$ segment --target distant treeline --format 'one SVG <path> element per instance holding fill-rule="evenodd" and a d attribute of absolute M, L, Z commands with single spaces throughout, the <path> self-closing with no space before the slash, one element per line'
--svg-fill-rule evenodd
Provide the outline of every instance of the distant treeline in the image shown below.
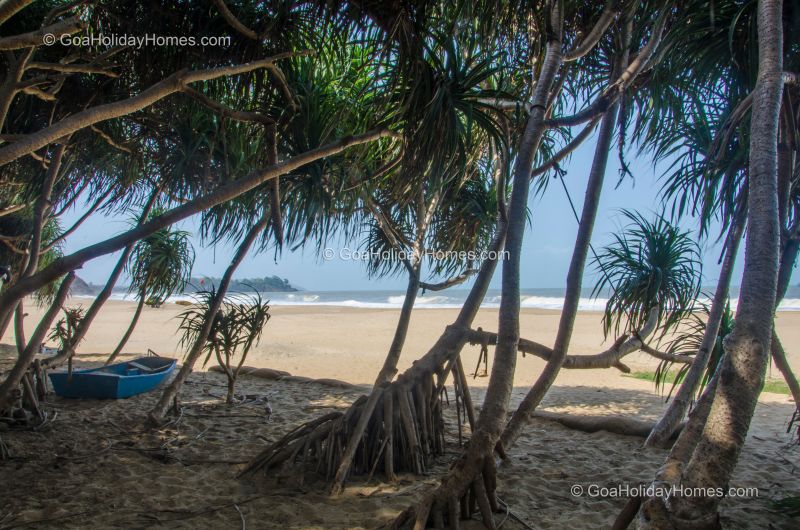
<path fill-rule="evenodd" d="M 299 290 L 290 284 L 288 279 L 278 277 L 274 275 L 270 277 L 257 278 L 237 279 L 232 280 L 228 290 L 231 292 L 293 292 Z M 193 277 L 184 290 L 185 293 L 192 293 L 201 290 L 207 290 L 213 286 L 217 286 L 221 280 L 220 278 L 207 278 L 209 277 L 197 278 Z"/>
<path fill-rule="evenodd" d="M 282 279 L 277 276 L 233 280 L 228 290 L 232 292 L 294 292 L 299 290 L 289 283 L 288 279 Z M 75 279 L 70 294 L 80 296 L 93 296 L 98 294 L 102 288 L 102 285 L 88 283 L 79 277 Z M 205 277 L 201 278 L 193 277 L 185 288 L 183 293 L 192 293 L 210 288 L 219 284 L 221 278 L 211 278 Z M 128 286 L 116 286 L 113 292 L 128 292 Z"/>

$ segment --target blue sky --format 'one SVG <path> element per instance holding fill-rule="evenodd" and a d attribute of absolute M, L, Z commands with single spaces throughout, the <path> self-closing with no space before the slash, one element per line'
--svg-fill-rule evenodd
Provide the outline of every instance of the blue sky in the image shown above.
<path fill-rule="evenodd" d="M 552 179 L 545 193 L 529 200 L 532 224 L 525 234 L 521 283 L 524 288 L 563 287 L 577 229 L 577 225 L 563 189 L 558 181 Z M 405 289 L 405 278 L 399 277 L 369 280 L 361 262 L 340 260 L 322 261 L 311 250 L 286 252 L 275 261 L 273 251 L 248 256 L 239 268 L 236 278 L 257 277 L 276 275 L 287 278 L 294 285 L 310 290 Z M 628 157 L 635 180 L 628 178 L 616 189 L 619 165 L 615 151 L 610 154 L 608 170 L 592 244 L 597 249 L 609 242 L 613 233 L 619 230 L 621 222 L 620 210 L 624 208 L 648 212 L 662 211 L 663 204 L 659 196 L 660 184 L 657 177 L 661 174 L 646 157 L 637 157 L 631 152 Z M 127 218 L 95 216 L 85 222 L 66 242 L 65 249 L 68 253 L 121 232 L 129 226 Z M 583 201 L 584 188 L 592 158 L 595 140 L 591 138 L 574 153 L 570 161 L 563 166 L 567 171 L 565 182 L 579 212 Z M 227 246 L 201 248 L 196 240 L 195 276 L 222 276 L 233 250 Z M 711 241 L 701 241 L 703 256 L 703 285 L 714 285 L 719 272 L 718 260 L 720 247 L 714 240 L 718 232 L 712 231 Z M 103 284 L 118 258 L 115 254 L 89 261 L 78 275 L 87 281 Z M 61 226 L 70 226 L 81 214 L 80 209 L 67 213 Z M 743 263 L 743 252 L 739 254 L 733 283 L 738 285 Z M 189 219 L 178 226 L 194 233 L 197 228 L 196 219 Z M 589 265 L 584 282 L 584 286 L 592 286 L 596 278 Z M 687 219 L 680 223 L 686 228 L 696 229 L 695 220 Z M 795 268 L 792 285 L 800 284 L 800 275 Z M 492 287 L 499 287 L 500 274 L 496 274 Z"/>

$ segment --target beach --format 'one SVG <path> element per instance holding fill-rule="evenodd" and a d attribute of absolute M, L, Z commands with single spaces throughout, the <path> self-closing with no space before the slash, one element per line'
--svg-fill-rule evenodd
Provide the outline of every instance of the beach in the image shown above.
<path fill-rule="evenodd" d="M 354 386 L 341 388 L 293 379 L 271 381 L 242 375 L 236 391 L 256 396 L 268 396 L 274 414 L 267 423 L 260 402 L 227 407 L 222 402 L 225 377 L 197 368 L 182 392 L 183 416 L 161 429 L 145 430 L 141 422 L 159 392 L 117 401 L 73 401 L 52 397 L 52 408 L 58 415 L 46 434 L 32 431 L 0 432 L 13 457 L 2 466 L 4 478 L 0 487 L 0 527 L 195 527 L 246 528 L 372 528 L 385 524 L 436 480 L 436 474 L 419 477 L 404 473 L 396 484 L 382 483 L 382 476 L 353 478 L 341 498 L 328 498 L 324 479 L 309 471 L 302 478 L 297 467 L 236 479 L 237 471 L 258 451 L 304 421 L 344 408 L 367 390 L 383 362 L 399 311 L 392 309 L 319 306 L 274 306 L 259 346 L 249 356 L 245 365 L 285 370 L 296 376 L 342 380 Z M 641 448 L 642 439 L 603 432 L 584 433 L 541 418 L 534 420 L 499 469 L 498 495 L 511 508 L 503 528 L 524 528 L 520 520 L 535 528 L 584 528 L 610 526 L 628 496 L 613 492 L 651 480 L 667 452 Z M 800 492 L 796 474 L 800 458 L 785 427 L 794 407 L 788 395 L 763 392 L 731 486 L 744 489 L 750 496 L 726 499 L 721 507 L 724 528 L 792 528 L 796 521 L 774 510 L 773 501 Z M 648 421 L 657 420 L 665 404 L 651 382 L 637 379 L 612 368 L 599 370 L 563 370 L 541 406 L 541 411 L 588 415 L 622 415 Z M 125 352 L 132 355 L 152 351 L 181 359 L 176 317 L 186 308 L 170 302 L 158 309 L 146 308 Z M 109 301 L 78 350 L 80 366 L 97 364 L 115 346 L 136 308 L 132 302 Z M 400 364 L 401 371 L 424 354 L 458 311 L 454 309 L 415 309 Z M 580 312 L 576 323 L 570 354 L 597 354 L 613 343 L 613 336 L 604 341 L 599 312 Z M 523 308 L 521 316 L 522 337 L 550 345 L 558 325 L 559 311 Z M 800 371 L 800 312 L 779 312 L 775 323 L 795 372 Z M 545 364 L 540 358 L 518 357 L 512 408 L 518 403 Z M 433 469 L 444 472 L 458 449 L 453 406 L 445 412 L 452 449 Z M 652 371 L 658 362 L 637 352 L 622 360 L 633 371 Z M 496 330 L 498 309 L 481 309 L 474 327 Z M 476 405 L 481 403 L 488 377 L 469 377 Z M 474 372 L 480 346 L 466 346 L 463 359 L 467 372 Z M 29 302 L 29 329 L 40 312 Z M 72 298 L 69 305 L 88 304 L 86 300 Z M 604 487 L 606 495 L 591 495 Z M 8 334 L 2 342 L 14 343 Z M 773 379 L 781 375 L 772 367 Z"/>
<path fill-rule="evenodd" d="M 248 356 L 246 365 L 274 368 L 313 378 L 334 378 L 357 384 L 371 384 L 380 369 L 391 342 L 399 313 L 397 309 L 343 307 L 322 305 L 291 306 L 273 305 L 270 311 L 272 316 L 265 329 L 260 343 Z M 184 352 L 179 346 L 178 315 L 187 308 L 168 302 L 159 308 L 145 307 L 139 323 L 125 348 L 125 352 L 145 354 L 149 348 L 161 355 L 181 358 Z M 414 310 L 399 367 L 401 372 L 427 352 L 448 324 L 454 322 L 458 309 L 420 308 Z M 134 302 L 109 300 L 78 349 L 79 354 L 112 351 L 127 327 L 135 309 Z M 599 353 L 611 345 L 616 337 L 604 339 L 601 322 L 602 312 L 579 312 L 571 342 L 570 353 L 575 355 Z M 557 330 L 560 311 L 523 308 L 520 315 L 521 337 L 551 346 Z M 776 314 L 776 328 L 795 374 L 800 372 L 800 312 L 783 311 Z M 570 386 L 590 383 L 598 386 L 621 387 L 635 383 L 615 369 L 598 370 L 563 370 L 556 384 Z M 515 386 L 526 387 L 531 385 L 544 365 L 544 361 L 533 356 L 519 357 L 515 377 Z M 497 308 L 483 308 L 479 313 L 473 327 L 494 332 L 497 328 Z M 651 356 L 636 352 L 623 360 L 632 370 L 652 368 L 658 364 Z M 469 372 L 474 371 L 480 346 L 466 346 L 463 361 Z M 32 328 L 42 311 L 29 302 L 27 328 Z M 69 305 L 89 306 L 90 299 L 72 298 Z M 474 386 L 485 386 L 489 378 L 475 378 Z M 11 331 L 3 341 L 13 343 Z M 644 390 L 653 387 L 644 381 Z M 773 377 L 780 377 L 774 368 Z"/>

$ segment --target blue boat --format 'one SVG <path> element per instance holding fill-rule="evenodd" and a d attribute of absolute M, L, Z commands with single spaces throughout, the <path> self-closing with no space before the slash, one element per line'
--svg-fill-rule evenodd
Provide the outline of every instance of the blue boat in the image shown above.
<path fill-rule="evenodd" d="M 82 370 L 74 370 L 70 376 L 67 372 L 53 372 L 49 374 L 55 392 L 58 396 L 70 398 L 121 399 L 153 390 L 168 378 L 175 368 L 177 361 L 172 359 L 150 356 L 98 368 Z"/>

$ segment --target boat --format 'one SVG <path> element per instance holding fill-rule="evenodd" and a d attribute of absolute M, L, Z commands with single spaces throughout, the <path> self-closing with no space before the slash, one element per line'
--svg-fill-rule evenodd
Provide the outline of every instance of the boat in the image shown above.
<path fill-rule="evenodd" d="M 79 370 L 73 370 L 71 374 L 67 372 L 51 372 L 49 376 L 56 394 L 61 397 L 70 398 L 119 399 L 126 398 L 153 390 L 166 380 L 174 370 L 177 360 L 154 356 L 148 356 L 129 361 L 91 369 Z"/>

